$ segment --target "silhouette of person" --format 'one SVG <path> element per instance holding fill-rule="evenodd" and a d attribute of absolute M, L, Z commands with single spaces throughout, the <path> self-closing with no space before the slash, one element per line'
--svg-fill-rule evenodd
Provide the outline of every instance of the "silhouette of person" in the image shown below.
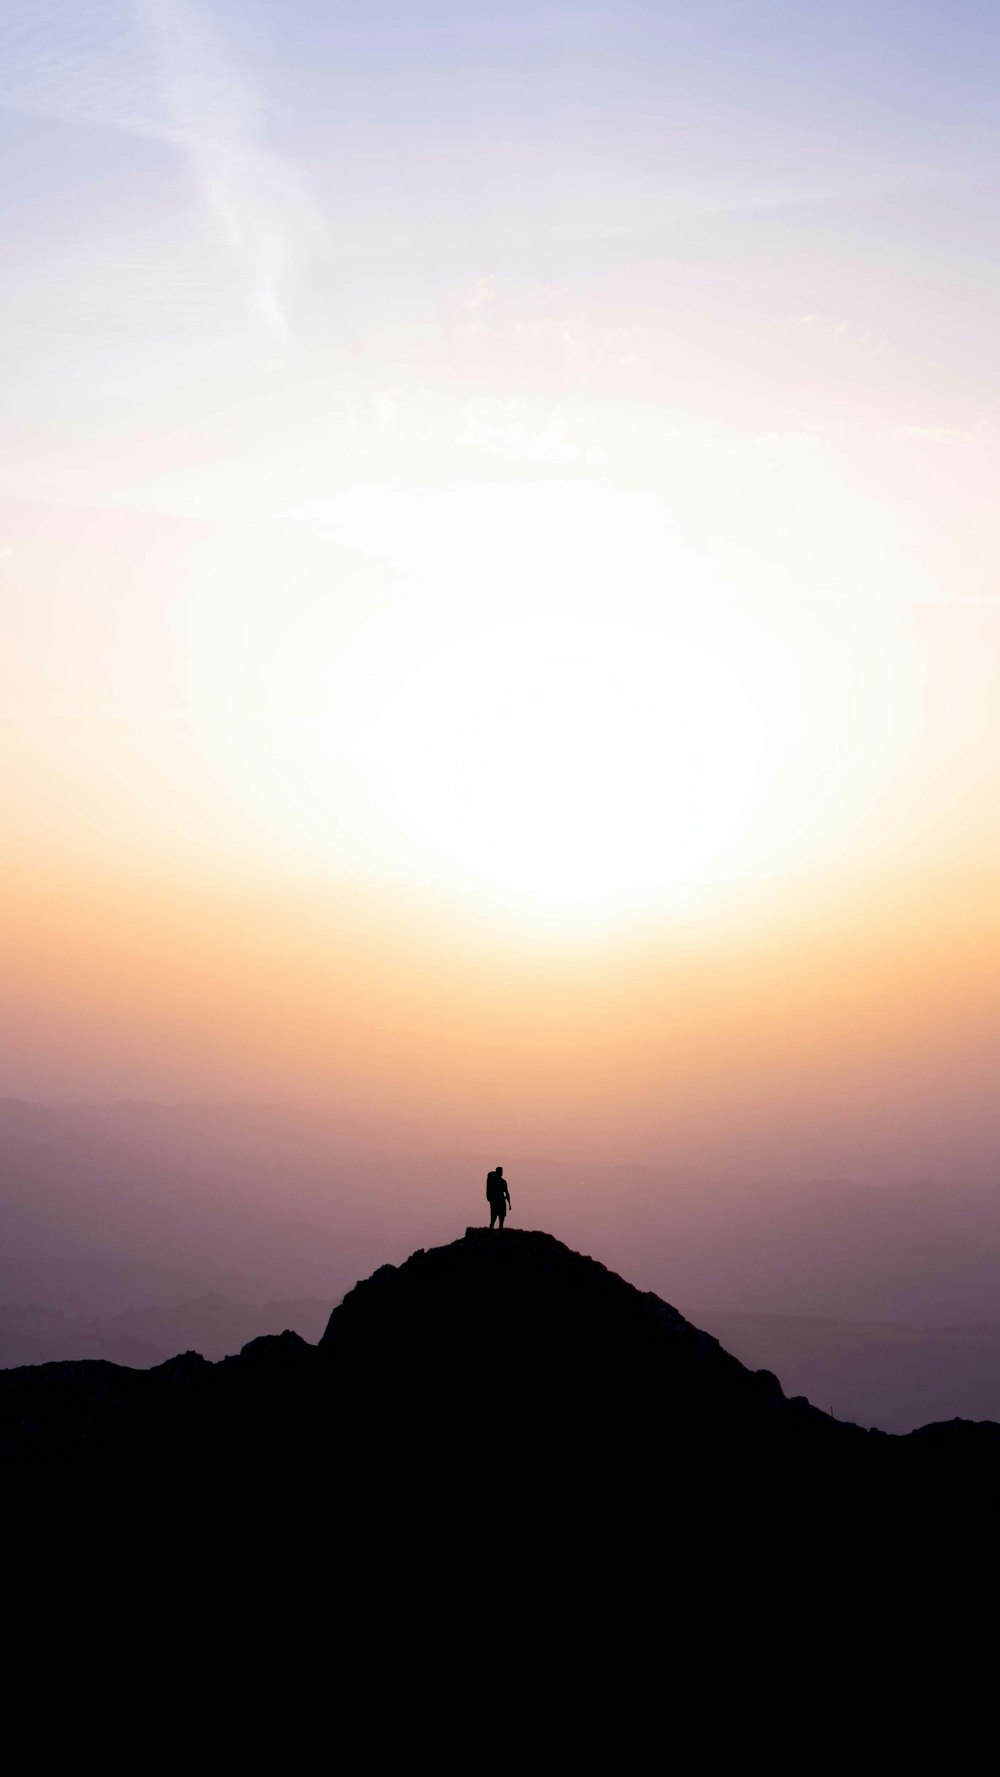
<path fill-rule="evenodd" d="M 511 1202 L 507 1183 L 503 1176 L 502 1166 L 498 1165 L 487 1177 L 486 1193 L 490 1206 L 490 1230 L 499 1217 L 499 1229 L 502 1233 L 506 1214 Z"/>

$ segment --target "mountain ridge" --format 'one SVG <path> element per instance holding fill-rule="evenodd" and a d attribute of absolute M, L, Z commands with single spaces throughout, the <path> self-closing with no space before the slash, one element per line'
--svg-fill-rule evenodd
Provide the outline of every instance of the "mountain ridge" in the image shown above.
<path fill-rule="evenodd" d="M 131 1475 L 145 1485 L 195 1476 L 293 1479 L 337 1470 L 339 1484 L 382 1485 L 421 1450 L 421 1486 L 451 1486 L 455 1475 L 502 1464 L 506 1473 L 544 1472 L 590 1488 L 627 1488 L 658 1474 L 788 1465 L 828 1480 L 835 1470 L 870 1479 L 943 1464 L 966 1476 L 971 1466 L 995 1476 L 1000 1463 L 1000 1425 L 957 1420 L 898 1437 L 836 1420 L 801 1396 L 787 1397 L 773 1372 L 749 1369 L 669 1304 L 542 1231 L 470 1229 L 457 1241 L 411 1254 L 400 1266 L 382 1265 L 347 1292 L 315 1347 L 290 1330 L 258 1337 L 216 1364 L 191 1351 L 142 1372 L 95 1359 L 29 1366 L 0 1373 L 0 1460 L 8 1474 Z"/>

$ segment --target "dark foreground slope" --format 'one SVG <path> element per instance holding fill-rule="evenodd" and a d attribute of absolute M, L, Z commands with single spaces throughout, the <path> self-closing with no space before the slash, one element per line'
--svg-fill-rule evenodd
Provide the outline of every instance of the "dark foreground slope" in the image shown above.
<path fill-rule="evenodd" d="M 5 1495 L 7 1610 L 39 1699 L 32 1725 L 64 1716 L 77 1750 L 118 1733 L 129 1771 L 175 1715 L 185 1760 L 203 1746 L 221 1761 L 282 1769 L 342 1757 L 362 1768 L 388 1755 L 441 1768 L 578 1761 L 627 1769 L 669 1749 L 682 1770 L 748 1756 L 821 1769 L 831 1696 L 851 1698 L 849 1738 L 872 1752 L 869 1697 L 883 1698 L 893 1750 L 916 1683 L 907 1626 L 925 1648 L 954 1647 L 967 1693 L 983 1646 L 978 1626 L 1000 1474 L 1000 1427 L 956 1424 L 897 1439 L 838 1423 L 742 1365 L 662 1302 L 541 1233 L 469 1231 L 464 1239 L 378 1271 L 336 1307 L 318 1347 L 290 1333 L 258 1340 L 214 1366 L 191 1352 L 148 1372 L 93 1361 L 0 1372 L 0 1444 Z M 82 1672 L 76 1706 L 68 1702 L 58 1649 Z M 939 1664 L 925 1688 L 942 1693 Z"/>
<path fill-rule="evenodd" d="M 215 1490 L 231 1500 L 290 1486 L 301 1500 L 315 1487 L 397 1521 L 418 1504 L 488 1518 L 547 1500 L 571 1511 L 614 1496 L 655 1512 L 679 1489 L 699 1498 L 706 1486 L 739 1495 L 778 1478 L 798 1509 L 834 1482 L 856 1492 L 944 1482 L 991 1495 L 1000 1473 L 1000 1427 L 955 1422 L 898 1439 L 839 1423 L 800 1398 L 787 1400 L 775 1376 L 747 1369 L 668 1305 L 544 1234 L 508 1229 L 502 1236 L 471 1229 L 462 1240 L 380 1269 L 335 1308 L 318 1348 L 289 1333 L 255 1340 L 236 1357 L 213 1364 L 191 1352 L 145 1372 L 99 1362 L 49 1364 L 0 1373 L 0 1460 L 9 1479 L 112 1482 L 135 1495 L 168 1489 L 174 1499 Z"/>

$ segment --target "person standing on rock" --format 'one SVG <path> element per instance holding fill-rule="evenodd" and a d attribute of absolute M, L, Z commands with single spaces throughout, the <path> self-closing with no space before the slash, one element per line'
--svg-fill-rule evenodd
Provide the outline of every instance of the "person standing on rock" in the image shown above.
<path fill-rule="evenodd" d="M 507 1210 L 510 1206 L 510 1198 L 507 1183 L 503 1176 L 502 1166 L 498 1165 L 487 1177 L 486 1192 L 490 1207 L 490 1230 L 499 1217 L 499 1230 L 502 1231 Z"/>

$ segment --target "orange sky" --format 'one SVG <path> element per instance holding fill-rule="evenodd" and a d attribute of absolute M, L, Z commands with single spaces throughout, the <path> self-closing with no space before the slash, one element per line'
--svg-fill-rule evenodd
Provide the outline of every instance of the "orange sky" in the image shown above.
<path fill-rule="evenodd" d="M 558 1154 L 682 1155 L 694 1165 L 890 1174 L 981 1165 L 993 1137 L 1000 950 L 1000 628 L 992 176 L 962 119 L 994 116 L 975 54 L 957 85 L 896 7 L 884 9 L 893 101 L 872 105 L 863 8 L 774 24 L 802 104 L 776 105 L 777 62 L 740 54 L 740 8 L 720 39 L 715 22 L 580 15 L 540 43 L 537 9 L 513 8 L 498 49 L 495 19 L 464 8 L 462 33 L 403 51 L 396 26 L 334 45 L 320 11 L 275 22 L 271 53 L 236 10 L 166 1 L 120 27 L 101 9 L 67 46 L 40 9 L 18 37 L 1 118 L 25 180 L 8 241 L 21 269 L 5 292 L 11 394 L 0 440 L 6 495 L 0 528 L 2 877 L 0 1094 L 60 1098 L 267 1098 L 406 1120 L 428 1142 L 518 1140 Z M 928 80 L 954 127 L 925 141 Z M 328 99 L 345 54 L 353 63 L 339 111 Z"/>
<path fill-rule="evenodd" d="M 406 1125 L 429 1152 L 459 1143 L 529 1147 L 567 1157 L 657 1159 L 745 1176 L 844 1169 L 871 1178 L 982 1168 L 994 1131 L 999 958 L 995 873 L 887 873 L 879 880 L 844 879 L 803 902 L 764 893 L 687 925 L 656 922 L 581 942 L 510 934 L 462 909 L 445 921 L 434 903 L 310 890 L 250 894 L 231 888 L 59 876 L 52 859 L 9 896 L 3 938 L 7 1017 L 2 1059 L 8 1091 L 34 1097 L 258 1100 L 324 1105 L 348 1119 Z"/>

